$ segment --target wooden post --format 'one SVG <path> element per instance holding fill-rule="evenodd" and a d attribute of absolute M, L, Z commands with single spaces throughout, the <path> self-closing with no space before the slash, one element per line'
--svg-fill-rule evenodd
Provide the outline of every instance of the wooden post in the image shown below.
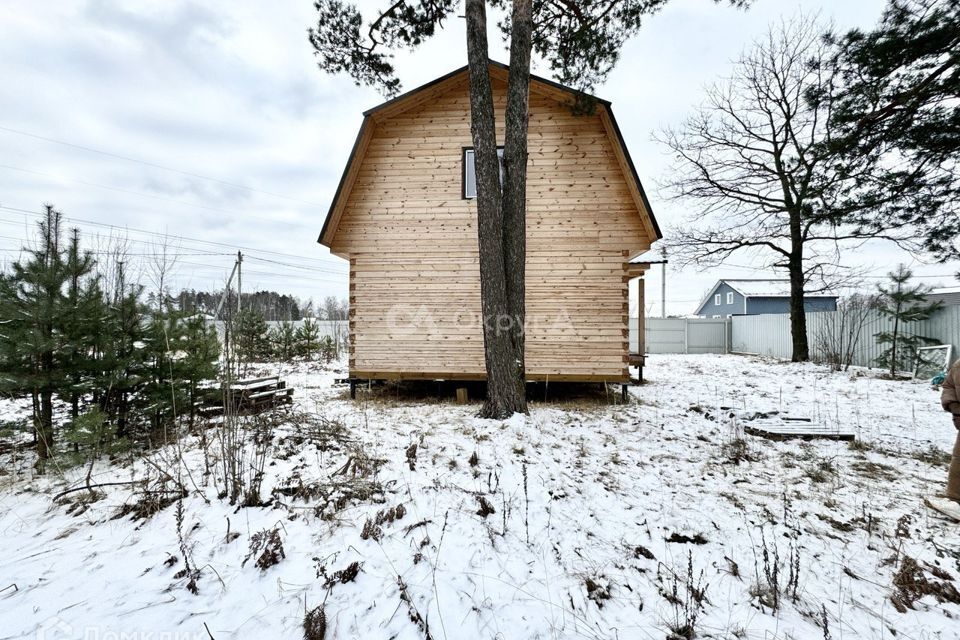
<path fill-rule="evenodd" d="M 466 387 L 458 387 L 456 390 L 456 400 L 458 404 L 467 404 L 468 400 L 468 392 Z"/>
<path fill-rule="evenodd" d="M 665 246 L 661 250 L 664 261 L 661 264 L 661 317 L 666 318 L 665 304 L 666 294 L 666 258 L 667 250 Z"/>
<path fill-rule="evenodd" d="M 638 354 L 642 359 L 645 354 L 645 277 L 638 278 L 638 315 L 637 320 Z"/>

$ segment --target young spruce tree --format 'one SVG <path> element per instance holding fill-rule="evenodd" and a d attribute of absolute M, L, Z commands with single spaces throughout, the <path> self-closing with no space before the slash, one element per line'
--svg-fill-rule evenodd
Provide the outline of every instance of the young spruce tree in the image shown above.
<path fill-rule="evenodd" d="M 295 354 L 296 348 L 296 331 L 292 322 L 288 321 L 281 321 L 270 333 L 270 339 L 274 354 L 282 361 L 287 362 L 291 360 Z"/>
<path fill-rule="evenodd" d="M 208 325 L 202 316 L 196 315 L 185 319 L 180 348 L 184 354 L 181 362 L 182 374 L 182 381 L 186 386 L 186 395 L 189 405 L 188 415 L 190 429 L 194 426 L 197 406 L 201 399 L 201 384 L 205 381 L 218 379 L 219 371 L 220 343 L 213 325 Z"/>
<path fill-rule="evenodd" d="M 320 330 L 316 321 L 307 317 L 297 329 L 296 333 L 297 351 L 308 360 L 312 360 L 319 346 L 320 336 Z"/>
<path fill-rule="evenodd" d="M 903 332 L 905 323 L 926 320 L 943 306 L 941 302 L 928 302 L 926 298 L 929 288 L 923 285 L 909 285 L 913 274 L 905 265 L 899 264 L 896 269 L 888 274 L 889 280 L 888 285 L 878 285 L 879 294 L 877 308 L 882 316 L 892 319 L 893 323 L 891 330 L 877 333 L 875 337 L 879 345 L 888 345 L 878 358 L 877 363 L 881 366 L 889 368 L 889 374 L 891 378 L 895 377 L 897 371 L 910 369 L 914 361 L 919 347 L 936 341 L 930 338 Z"/>

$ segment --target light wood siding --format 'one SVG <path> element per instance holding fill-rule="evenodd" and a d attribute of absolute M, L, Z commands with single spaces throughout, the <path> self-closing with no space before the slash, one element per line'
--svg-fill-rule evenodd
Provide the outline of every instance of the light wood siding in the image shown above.
<path fill-rule="evenodd" d="M 372 130 L 331 245 L 333 253 L 350 257 L 351 374 L 360 377 L 482 378 L 484 370 L 475 201 L 461 199 L 462 148 L 471 145 L 466 77 L 440 94 L 407 110 L 371 119 Z M 528 197 L 527 320 L 526 363 L 530 379 L 626 380 L 628 259 L 649 247 L 650 238 L 601 115 L 577 116 L 551 97 L 532 92 L 530 101 Z M 499 124 L 497 137 L 501 143 L 505 84 L 493 82 Z"/>

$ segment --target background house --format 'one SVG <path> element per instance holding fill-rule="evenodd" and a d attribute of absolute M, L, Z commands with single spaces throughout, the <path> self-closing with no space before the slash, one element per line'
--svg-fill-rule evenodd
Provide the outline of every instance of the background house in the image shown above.
<path fill-rule="evenodd" d="M 932 290 L 926 297 L 929 302 L 939 301 L 946 305 L 960 304 L 960 287 L 947 287 Z"/>
<path fill-rule="evenodd" d="M 721 279 L 708 293 L 695 311 L 695 315 L 703 317 L 724 317 L 738 315 L 783 314 L 790 312 L 790 284 L 788 280 L 762 279 Z M 836 311 L 837 295 L 814 293 L 804 296 L 804 307 L 807 312 Z"/>

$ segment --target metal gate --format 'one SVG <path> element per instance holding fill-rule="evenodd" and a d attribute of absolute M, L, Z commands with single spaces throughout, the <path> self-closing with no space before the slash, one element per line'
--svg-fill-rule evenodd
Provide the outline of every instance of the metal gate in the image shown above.
<path fill-rule="evenodd" d="M 717 318 L 645 318 L 645 326 L 646 354 L 665 354 L 674 353 L 687 354 L 726 353 L 730 352 L 731 336 L 731 323 L 729 319 Z M 636 321 L 631 321 L 630 326 L 631 332 L 630 341 L 632 353 L 637 348 Z"/>

